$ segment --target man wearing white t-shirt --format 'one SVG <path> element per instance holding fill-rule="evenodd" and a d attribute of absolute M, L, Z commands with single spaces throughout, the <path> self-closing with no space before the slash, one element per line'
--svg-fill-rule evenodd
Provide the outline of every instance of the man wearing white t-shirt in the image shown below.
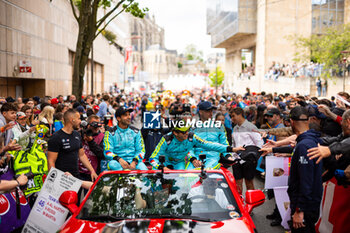
<path fill-rule="evenodd" d="M 244 112 L 242 108 L 233 108 L 230 113 L 232 122 L 236 125 L 233 130 L 233 144 L 235 147 L 239 147 L 252 145 L 261 148 L 264 143 L 259 133 L 257 133 L 258 130 L 256 126 L 244 118 Z M 238 190 L 241 194 L 242 188 L 243 179 L 245 179 L 247 190 L 254 189 L 253 179 L 255 173 L 256 165 L 250 161 L 246 161 L 246 162 L 242 164 L 238 163 L 233 166 L 233 173 L 237 182 Z"/>

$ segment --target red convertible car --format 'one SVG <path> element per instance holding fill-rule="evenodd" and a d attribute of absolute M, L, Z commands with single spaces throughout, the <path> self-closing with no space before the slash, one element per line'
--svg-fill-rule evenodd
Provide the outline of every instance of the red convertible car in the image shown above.
<path fill-rule="evenodd" d="M 245 201 L 238 193 L 233 175 L 226 168 L 219 170 L 209 170 L 204 173 L 198 170 L 159 171 L 155 170 L 145 171 L 112 171 L 102 173 L 98 178 L 78 208 L 77 203 L 77 193 L 72 191 L 65 191 L 60 198 L 60 203 L 71 211 L 71 216 L 60 229 L 61 233 L 78 232 L 121 232 L 146 232 L 151 233 L 170 232 L 218 232 L 222 233 L 227 232 L 256 232 L 256 228 L 250 216 L 251 209 L 264 203 L 266 197 L 261 190 L 250 190 L 245 193 Z"/>

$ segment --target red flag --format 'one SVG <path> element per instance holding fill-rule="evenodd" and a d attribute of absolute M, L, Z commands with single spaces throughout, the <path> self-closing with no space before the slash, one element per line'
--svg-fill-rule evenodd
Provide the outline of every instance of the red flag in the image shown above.
<path fill-rule="evenodd" d="M 126 49 L 125 54 L 125 63 L 126 63 L 131 55 L 132 51 L 132 47 L 130 46 L 129 45 Z"/>
<path fill-rule="evenodd" d="M 133 74 L 134 76 L 138 67 L 138 63 L 134 63 L 133 72 Z"/>

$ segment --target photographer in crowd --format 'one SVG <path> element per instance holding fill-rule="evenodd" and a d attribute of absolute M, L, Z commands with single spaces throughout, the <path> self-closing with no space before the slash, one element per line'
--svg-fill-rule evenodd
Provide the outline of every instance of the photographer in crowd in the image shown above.
<path fill-rule="evenodd" d="M 83 142 L 82 141 L 84 151 L 91 165 L 98 175 L 100 171 L 100 161 L 104 158 L 103 149 L 103 142 L 104 134 L 100 130 L 101 126 L 100 119 L 97 115 L 92 115 L 87 118 L 87 126 L 81 130 L 82 134 Z M 83 180 L 87 181 L 91 181 L 91 172 L 85 167 L 81 161 L 79 161 L 79 168 L 80 176 Z"/>

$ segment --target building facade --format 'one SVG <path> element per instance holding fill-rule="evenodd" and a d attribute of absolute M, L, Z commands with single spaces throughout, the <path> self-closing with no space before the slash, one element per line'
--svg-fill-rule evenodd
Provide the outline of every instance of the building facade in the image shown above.
<path fill-rule="evenodd" d="M 225 78 L 225 85 L 228 89 L 233 88 L 234 83 L 234 79 L 240 76 L 242 72 L 242 50 L 245 52 L 250 51 L 253 63 L 250 67 L 254 67 L 254 73 L 258 78 L 260 90 L 262 86 L 261 82 L 271 66 L 276 63 L 281 64 L 293 64 L 293 59 L 296 52 L 296 48 L 293 44 L 291 37 L 295 35 L 308 37 L 314 34 L 323 34 L 328 27 L 338 25 L 349 22 L 349 17 L 350 0 L 290 0 L 286 1 L 266 0 L 207 0 L 207 31 L 211 36 L 213 48 L 226 48 Z"/>
<path fill-rule="evenodd" d="M 128 73 L 131 80 L 146 83 L 151 86 L 161 88 L 161 83 L 165 81 L 170 75 L 177 73 L 177 65 L 176 61 L 177 53 L 175 50 L 169 50 L 165 48 L 164 41 L 164 29 L 157 25 L 155 18 L 147 15 L 142 19 L 131 17 L 130 22 L 131 42 L 133 50 L 130 62 L 128 64 Z"/>
<path fill-rule="evenodd" d="M 73 63 L 78 31 L 78 25 L 73 15 L 69 0 L 28 0 L 24 1 L 10 0 L 0 0 L 0 96 L 25 97 L 44 96 L 70 95 L 72 88 L 72 77 Z M 127 15 L 122 14 L 107 28 L 117 34 L 117 43 L 111 43 L 101 35 L 93 43 L 94 57 L 93 77 L 94 93 L 100 93 L 108 90 L 121 80 L 123 68 L 124 56 L 122 48 L 128 44 L 127 39 L 130 35 L 129 28 L 122 25 L 129 25 Z M 86 68 L 84 80 L 84 94 L 91 94 L 91 58 Z M 22 72 L 24 62 L 31 72 Z"/>

